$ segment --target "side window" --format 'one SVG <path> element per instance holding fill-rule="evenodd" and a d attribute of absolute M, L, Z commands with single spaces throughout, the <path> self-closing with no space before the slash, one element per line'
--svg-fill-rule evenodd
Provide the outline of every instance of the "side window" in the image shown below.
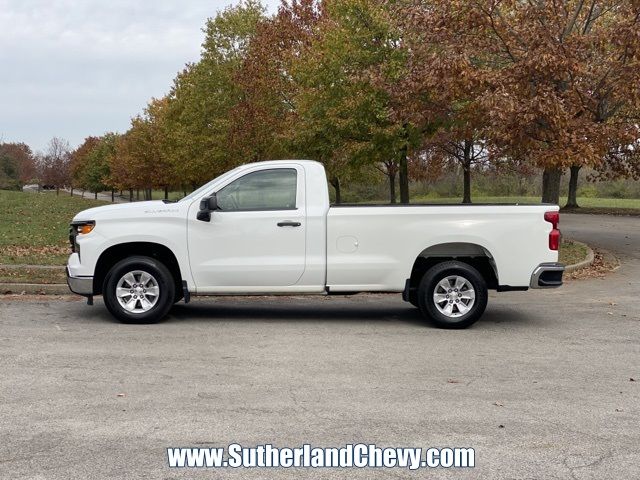
<path fill-rule="evenodd" d="M 296 208 L 297 174 L 296 169 L 272 169 L 249 173 L 236 180 L 217 192 L 217 199 L 218 207 L 223 211 L 264 210 L 283 210 Z"/>

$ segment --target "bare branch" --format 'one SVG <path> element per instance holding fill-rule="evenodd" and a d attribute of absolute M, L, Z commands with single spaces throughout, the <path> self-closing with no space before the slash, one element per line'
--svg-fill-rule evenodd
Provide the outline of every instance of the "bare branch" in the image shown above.
<path fill-rule="evenodd" d="M 584 6 L 584 0 L 580 0 L 576 6 L 573 13 L 562 34 L 560 41 L 563 42 L 571 33 L 576 23 L 578 18 L 581 11 Z"/>

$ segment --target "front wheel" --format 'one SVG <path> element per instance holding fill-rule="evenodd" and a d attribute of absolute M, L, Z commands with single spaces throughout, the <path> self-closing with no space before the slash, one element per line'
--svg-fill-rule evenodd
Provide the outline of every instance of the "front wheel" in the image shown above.
<path fill-rule="evenodd" d="M 149 257 L 135 256 L 122 260 L 112 267 L 105 278 L 103 286 L 103 296 L 105 304 L 110 313 L 123 323 L 154 323 L 160 321 L 167 313 L 175 300 L 175 282 L 166 266 L 157 260 Z"/>
<path fill-rule="evenodd" d="M 434 266 L 426 272 L 420 283 L 418 291 L 418 300 L 420 309 L 423 315 L 434 323 L 437 327 L 454 329 L 465 328 L 476 322 L 483 314 L 487 304 L 488 294 L 486 282 L 480 273 L 473 267 L 465 263 L 454 261 L 447 261 Z"/>

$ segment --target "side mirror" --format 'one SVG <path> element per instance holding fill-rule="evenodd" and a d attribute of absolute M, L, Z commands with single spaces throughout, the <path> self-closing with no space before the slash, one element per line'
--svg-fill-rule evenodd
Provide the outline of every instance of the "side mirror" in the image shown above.
<path fill-rule="evenodd" d="M 200 204 L 200 210 L 209 211 L 209 212 L 214 211 L 218 209 L 217 201 L 217 197 L 215 193 L 213 193 L 213 194 L 203 199 Z"/>
<path fill-rule="evenodd" d="M 218 209 L 217 200 L 216 194 L 215 193 L 210 196 L 203 199 L 200 203 L 200 209 L 197 215 L 197 220 L 203 221 L 210 222 L 211 218 L 211 212 Z"/>

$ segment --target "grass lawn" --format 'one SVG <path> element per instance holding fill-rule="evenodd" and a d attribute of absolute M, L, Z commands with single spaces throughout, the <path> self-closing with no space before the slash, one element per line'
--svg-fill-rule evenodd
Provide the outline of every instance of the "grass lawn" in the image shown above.
<path fill-rule="evenodd" d="M 640 209 L 640 199 L 595 198 L 587 197 L 578 197 L 578 206 L 588 208 L 619 209 Z M 472 203 L 517 203 L 540 204 L 540 197 L 504 197 L 472 196 Z M 412 203 L 460 203 L 462 198 L 445 198 L 425 196 L 415 197 L 411 199 Z M 560 198 L 560 206 L 566 205 L 566 197 Z"/>
<path fill-rule="evenodd" d="M 41 268 L 15 267 L 14 268 L 0 267 L 0 283 L 22 283 L 45 284 L 66 284 L 66 273 L 64 267 L 49 268 L 45 269 Z"/>
<path fill-rule="evenodd" d="M 586 259 L 587 252 L 587 248 L 580 244 L 575 243 L 568 241 L 563 241 L 560 246 L 559 255 L 559 262 L 566 265 L 570 265 L 575 264 L 582 261 Z"/>
<path fill-rule="evenodd" d="M 21 264 L 64 265 L 70 252 L 68 240 L 69 223 L 75 214 L 82 210 L 96 206 L 104 205 L 105 202 L 74 197 L 61 193 L 58 197 L 54 192 L 32 193 L 0 190 L 0 264 Z"/>

